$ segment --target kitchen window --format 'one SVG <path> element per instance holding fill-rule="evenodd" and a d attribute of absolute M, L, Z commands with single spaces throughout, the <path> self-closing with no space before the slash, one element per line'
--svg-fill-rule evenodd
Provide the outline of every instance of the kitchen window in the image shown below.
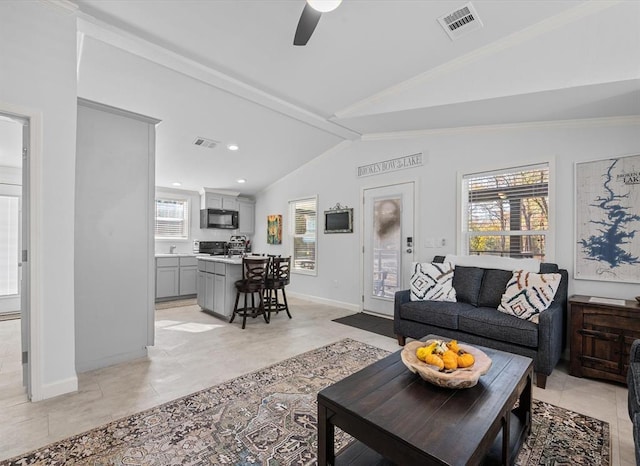
<path fill-rule="evenodd" d="M 289 213 L 292 220 L 290 223 L 290 248 L 292 260 L 292 271 L 304 274 L 317 275 L 317 196 L 314 197 L 296 200 L 289 202 Z"/>
<path fill-rule="evenodd" d="M 549 164 L 540 164 L 487 172 L 462 175 L 462 242 L 463 254 L 472 255 L 492 255 L 519 258 L 533 258 L 544 260 L 549 244 Z"/>
<path fill-rule="evenodd" d="M 155 239 L 189 239 L 189 200 L 185 200 L 160 198 L 155 200 Z"/>

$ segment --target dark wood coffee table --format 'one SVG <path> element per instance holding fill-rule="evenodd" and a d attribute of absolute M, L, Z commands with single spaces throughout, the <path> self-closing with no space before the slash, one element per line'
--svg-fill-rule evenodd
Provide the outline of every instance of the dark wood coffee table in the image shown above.
<path fill-rule="evenodd" d="M 533 364 L 530 358 L 478 346 L 492 359 L 492 367 L 474 387 L 458 390 L 441 388 L 424 381 L 417 375 L 409 371 L 401 360 L 399 351 L 320 391 L 318 395 L 318 462 L 319 466 L 330 465 L 444 465 L 513 464 L 522 443 L 531 430 L 531 414 Z M 335 454 L 334 427 L 339 427 L 357 440 Z M 424 338 L 446 339 L 432 335 Z"/>

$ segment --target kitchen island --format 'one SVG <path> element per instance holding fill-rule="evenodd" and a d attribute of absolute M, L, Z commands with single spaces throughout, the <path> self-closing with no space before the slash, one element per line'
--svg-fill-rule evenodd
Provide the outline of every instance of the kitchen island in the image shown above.
<path fill-rule="evenodd" d="M 234 308 L 236 293 L 235 282 L 242 279 L 242 257 L 238 256 L 231 257 L 219 256 L 198 256 L 197 297 L 197 302 L 203 311 L 220 318 L 230 319 Z"/>

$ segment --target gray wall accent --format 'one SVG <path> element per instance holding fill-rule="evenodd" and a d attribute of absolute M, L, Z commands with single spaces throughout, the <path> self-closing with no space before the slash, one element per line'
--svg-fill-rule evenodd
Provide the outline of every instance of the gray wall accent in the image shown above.
<path fill-rule="evenodd" d="M 79 99 L 77 126 L 75 246 L 75 309 L 76 369 L 80 372 L 146 356 L 148 344 L 153 344 L 154 292 L 154 248 L 153 227 L 155 120 Z"/>

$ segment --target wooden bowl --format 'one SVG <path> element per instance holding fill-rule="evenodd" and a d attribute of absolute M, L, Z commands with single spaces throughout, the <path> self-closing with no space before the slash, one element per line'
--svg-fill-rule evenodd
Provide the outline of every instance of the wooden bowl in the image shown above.
<path fill-rule="evenodd" d="M 437 367 L 425 363 L 417 358 L 416 353 L 417 348 L 423 346 L 427 346 L 435 340 L 427 340 L 426 342 L 418 341 L 413 341 L 406 344 L 401 353 L 401 359 L 411 372 L 417 373 L 424 380 L 438 386 L 446 388 L 459 389 L 472 387 L 476 385 L 480 377 L 488 372 L 492 364 L 491 359 L 482 351 L 472 346 L 459 343 L 458 346 L 465 351 L 473 355 L 475 362 L 471 367 L 457 369 L 451 372 L 440 372 Z"/>

